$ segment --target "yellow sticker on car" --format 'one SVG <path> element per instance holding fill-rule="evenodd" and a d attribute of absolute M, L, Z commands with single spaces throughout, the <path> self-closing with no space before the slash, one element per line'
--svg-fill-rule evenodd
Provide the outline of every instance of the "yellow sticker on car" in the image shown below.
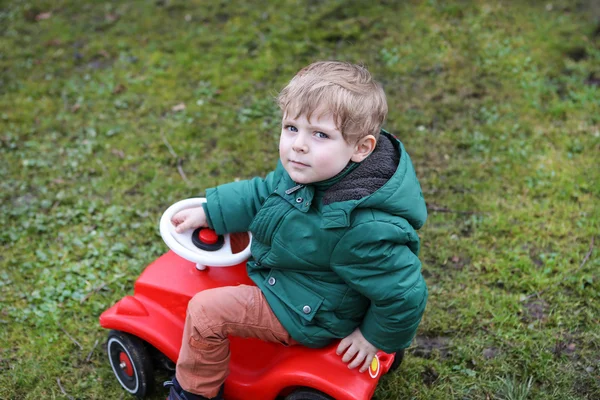
<path fill-rule="evenodd" d="M 371 378 L 375 378 L 378 376 L 380 369 L 380 364 L 379 359 L 377 355 L 376 354 L 372 361 L 369 368 L 369 373 L 371 377 Z"/>

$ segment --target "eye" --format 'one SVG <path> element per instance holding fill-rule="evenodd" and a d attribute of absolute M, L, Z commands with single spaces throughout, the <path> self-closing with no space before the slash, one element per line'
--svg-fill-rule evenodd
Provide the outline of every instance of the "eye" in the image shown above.
<path fill-rule="evenodd" d="M 323 139 L 327 139 L 329 138 L 329 134 L 328 136 L 327 134 L 323 132 L 317 131 L 316 133 L 315 131 L 315 136 L 317 136 L 319 138 Z"/>
<path fill-rule="evenodd" d="M 291 125 L 285 125 L 284 128 L 285 129 L 291 132 L 298 132 L 298 130 L 295 126 Z"/>

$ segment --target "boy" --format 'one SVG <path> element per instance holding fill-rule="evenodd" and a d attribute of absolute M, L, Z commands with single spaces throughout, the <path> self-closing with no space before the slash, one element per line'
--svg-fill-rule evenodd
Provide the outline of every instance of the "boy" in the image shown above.
<path fill-rule="evenodd" d="M 258 285 L 217 288 L 199 293 L 189 302 L 182 346 L 168 400 L 222 399 L 223 385 L 228 372 L 229 350 L 228 335 L 258 338 L 287 345 L 300 344 L 311 347 L 323 347 L 335 339 L 341 339 L 337 352 L 348 367 L 366 371 L 377 351 L 396 352 L 409 346 L 423 314 L 428 291 L 420 271 L 418 229 L 424 224 L 427 214 L 424 199 L 410 159 L 401 142 L 381 128 L 387 113 L 386 97 L 381 87 L 364 67 L 340 62 L 317 62 L 301 70 L 278 95 L 278 102 L 283 114 L 278 167 L 265 178 L 229 183 L 206 191 L 207 202 L 201 207 L 183 210 L 172 217 L 178 232 L 207 225 L 218 233 L 249 231 L 253 233 L 252 256 L 247 265 L 248 276 Z"/>

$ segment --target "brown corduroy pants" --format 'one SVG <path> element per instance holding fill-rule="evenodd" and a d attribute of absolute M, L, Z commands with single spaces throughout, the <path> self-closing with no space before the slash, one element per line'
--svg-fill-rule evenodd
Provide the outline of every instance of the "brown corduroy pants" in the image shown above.
<path fill-rule="evenodd" d="M 205 290 L 195 295 L 189 302 L 180 352 L 176 368 L 176 378 L 184 390 L 210 398 L 215 397 L 227 377 L 230 355 L 228 335 L 247 338 L 256 338 L 266 341 L 280 343 L 287 346 L 297 344 L 281 324 L 272 311 L 260 289 L 254 286 L 242 285 Z"/>

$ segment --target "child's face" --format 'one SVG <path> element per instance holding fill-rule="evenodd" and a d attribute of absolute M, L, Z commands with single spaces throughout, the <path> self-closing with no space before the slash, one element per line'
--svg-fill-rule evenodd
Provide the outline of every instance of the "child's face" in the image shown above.
<path fill-rule="evenodd" d="M 304 114 L 295 119 L 286 114 L 282 121 L 282 128 L 279 147 L 280 159 L 285 169 L 293 180 L 298 183 L 307 184 L 327 180 L 342 171 L 355 154 L 356 146 L 346 142 L 337 127 L 331 114 L 326 114 L 317 118 L 312 114 L 310 123 Z"/>

